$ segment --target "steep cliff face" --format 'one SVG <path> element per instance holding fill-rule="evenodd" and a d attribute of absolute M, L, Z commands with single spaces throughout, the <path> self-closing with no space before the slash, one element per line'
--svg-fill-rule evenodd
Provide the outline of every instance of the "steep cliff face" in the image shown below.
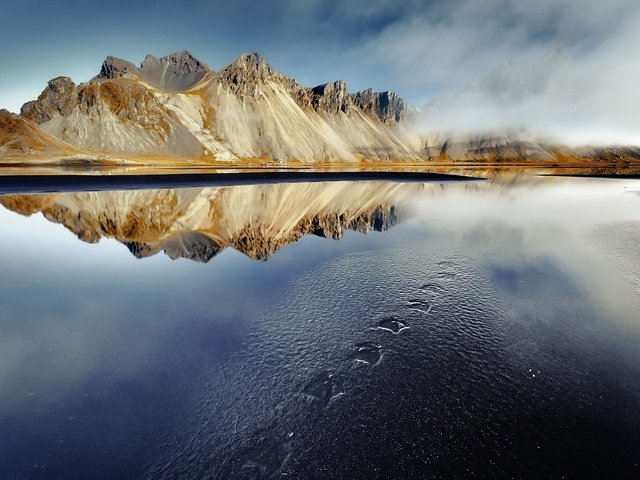
<path fill-rule="evenodd" d="M 422 190 L 424 186 L 365 182 L 357 184 L 347 183 L 265 185 L 199 189 L 74 193 L 47 195 L 12 195 L 0 197 L 0 205 L 24 215 L 40 212 L 50 221 L 62 224 L 84 241 L 94 243 L 103 238 L 113 238 L 124 244 L 138 259 L 164 251 L 171 259 L 184 258 L 205 263 L 226 248 L 233 248 L 254 259 L 266 259 L 279 249 L 309 234 L 339 240 L 348 229 L 363 232 L 386 230 L 394 226 L 409 208 L 404 201 L 406 197 Z"/>
<path fill-rule="evenodd" d="M 311 89 L 309 97 L 311 106 L 317 111 L 333 114 L 348 113 L 353 103 L 350 95 L 348 94 L 346 84 L 342 81 L 337 81 L 333 83 L 329 83 L 317 86 Z"/>
<path fill-rule="evenodd" d="M 304 87 L 276 70 L 257 53 L 245 54 L 217 73 L 184 50 L 161 58 L 147 56 L 139 67 L 125 60 L 110 56 L 104 61 L 98 75 L 88 83 L 77 85 L 66 76 L 53 79 L 37 100 L 26 103 L 21 110 L 22 116 L 38 124 L 43 131 L 80 149 L 98 154 L 155 155 L 223 161 L 243 159 L 299 160 L 304 162 L 335 161 L 418 159 L 421 152 L 420 138 L 402 125 L 408 107 L 397 97 L 387 92 L 378 94 L 371 91 L 349 94 L 343 81 L 311 88 Z"/>
<path fill-rule="evenodd" d="M 351 96 L 353 104 L 369 115 L 376 115 L 382 122 L 391 124 L 397 123 L 404 119 L 408 114 L 409 110 L 403 99 L 393 92 L 375 92 L 371 89 L 356 93 Z"/>

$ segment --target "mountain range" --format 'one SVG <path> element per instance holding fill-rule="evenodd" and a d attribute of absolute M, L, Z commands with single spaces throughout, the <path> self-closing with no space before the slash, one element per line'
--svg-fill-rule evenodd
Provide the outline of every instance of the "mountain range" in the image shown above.
<path fill-rule="evenodd" d="M 0 163 L 33 163 L 81 159 L 96 162 L 159 164 L 284 163 L 288 164 L 374 162 L 412 162 L 451 160 L 480 161 L 536 161 L 554 162 L 568 158 L 622 161 L 640 158 L 640 150 L 631 148 L 570 149 L 511 132 L 458 136 L 448 133 L 424 135 L 419 128 L 420 110 L 412 107 L 394 92 L 375 92 L 370 89 L 351 94 L 342 80 L 307 88 L 277 71 L 257 53 L 244 54 L 222 70 L 215 71 L 185 50 L 159 58 L 149 54 L 139 65 L 111 56 L 105 59 L 97 75 L 86 83 L 76 84 L 68 77 L 58 77 L 51 80 L 37 99 L 23 104 L 19 115 L 0 109 Z"/>

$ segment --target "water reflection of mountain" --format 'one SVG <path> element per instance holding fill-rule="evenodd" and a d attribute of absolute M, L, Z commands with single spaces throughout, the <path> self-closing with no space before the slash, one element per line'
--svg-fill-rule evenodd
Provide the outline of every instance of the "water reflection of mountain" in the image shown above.
<path fill-rule="evenodd" d="M 0 205 L 25 216 L 40 212 L 49 220 L 63 225 L 84 241 L 94 243 L 103 238 L 113 238 L 124 244 L 138 258 L 148 257 L 162 251 L 173 259 L 182 257 L 205 263 L 227 247 L 231 247 L 254 259 L 266 259 L 276 251 L 306 235 L 340 239 L 348 229 L 361 232 L 387 230 L 396 224 L 406 210 L 402 199 L 425 190 L 425 185 L 370 182 L 339 182 L 333 183 L 283 184 L 209 188 L 64 193 L 29 195 L 12 195 L 0 197 Z"/>

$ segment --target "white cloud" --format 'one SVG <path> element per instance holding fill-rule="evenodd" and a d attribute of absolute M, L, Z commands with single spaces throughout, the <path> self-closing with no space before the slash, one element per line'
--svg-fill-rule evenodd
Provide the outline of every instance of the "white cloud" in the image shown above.
<path fill-rule="evenodd" d="M 392 73 L 396 89 L 424 92 L 424 101 L 443 96 L 438 110 L 429 110 L 424 126 L 431 130 L 445 129 L 462 132 L 521 128 L 574 143 L 640 143 L 640 92 L 638 51 L 640 47 L 640 4 L 631 0 L 614 0 L 606 3 L 592 0 L 541 0 L 534 2 L 511 0 L 462 0 L 447 3 L 447 8 L 424 9 L 387 27 L 381 34 L 349 50 L 346 55 Z M 492 72 L 515 68 L 523 70 L 517 75 L 506 75 L 494 90 L 515 88 L 507 82 L 521 82 L 520 88 L 532 87 L 539 69 L 548 68 L 547 57 L 559 48 L 573 59 L 568 65 L 563 65 L 541 89 L 533 88 L 531 93 L 508 103 L 487 90 L 485 78 Z M 476 86 L 462 95 L 453 95 L 470 85 Z"/>

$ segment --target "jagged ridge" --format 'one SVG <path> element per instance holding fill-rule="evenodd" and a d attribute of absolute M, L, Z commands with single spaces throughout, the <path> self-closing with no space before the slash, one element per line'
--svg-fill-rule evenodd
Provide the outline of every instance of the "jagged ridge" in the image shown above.
<path fill-rule="evenodd" d="M 418 157 L 420 149 L 418 137 L 400 125 L 409 110 L 403 101 L 390 92 L 376 93 L 370 90 L 350 95 L 342 81 L 310 88 L 304 87 L 276 70 L 257 53 L 242 55 L 221 71 L 216 73 L 186 50 L 158 58 L 149 55 L 139 66 L 125 60 L 110 56 L 103 62 L 99 74 L 87 83 L 76 85 L 68 76 L 52 79 L 38 99 L 27 103 L 21 109 L 21 116 L 38 124 L 45 132 L 88 153 L 154 154 L 200 159 L 235 160 L 241 158 L 312 161 L 353 161 L 361 158 L 383 160 Z"/>

